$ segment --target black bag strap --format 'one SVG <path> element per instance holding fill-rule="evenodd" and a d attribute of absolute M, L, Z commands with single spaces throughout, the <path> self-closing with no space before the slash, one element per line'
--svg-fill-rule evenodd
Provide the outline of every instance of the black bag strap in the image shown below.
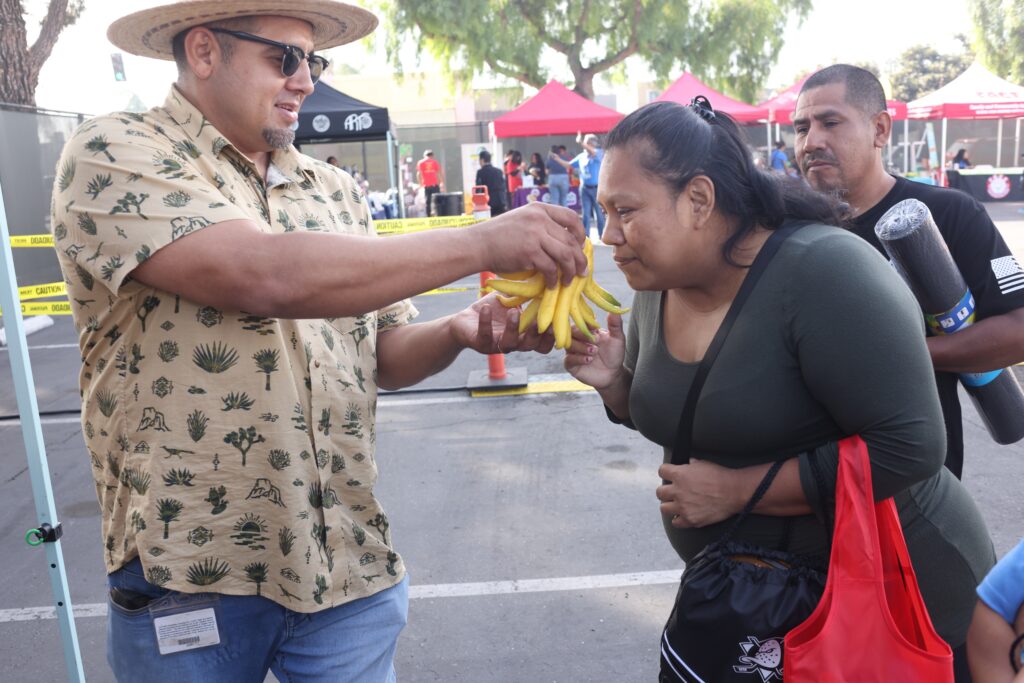
<path fill-rule="evenodd" d="M 677 429 L 675 444 L 672 454 L 672 464 L 679 465 L 689 463 L 692 441 L 692 430 L 697 401 L 710 370 L 744 304 L 764 271 L 785 240 L 807 223 L 789 223 L 774 231 L 755 258 L 730 307 L 699 365 L 687 396 Z M 752 496 L 719 542 L 727 542 L 764 496 L 784 462 L 780 460 L 772 464 Z"/>
<path fill-rule="evenodd" d="M 711 368 L 744 304 L 767 266 L 785 240 L 807 223 L 791 223 L 774 231 L 762 247 L 751 266 L 722 322 L 699 365 L 688 393 L 678 425 L 671 461 L 674 465 L 689 464 L 692 439 L 692 429 L 697 402 L 703 386 Z"/>

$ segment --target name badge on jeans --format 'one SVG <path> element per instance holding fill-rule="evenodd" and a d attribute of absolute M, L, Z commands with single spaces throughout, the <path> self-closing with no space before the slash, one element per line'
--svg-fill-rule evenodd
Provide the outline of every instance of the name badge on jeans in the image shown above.
<path fill-rule="evenodd" d="M 217 645 L 221 642 L 219 632 L 215 607 L 217 603 L 216 596 L 207 595 L 181 596 L 182 600 L 168 601 L 161 600 L 153 605 L 150 609 L 160 654 L 165 655 Z"/>

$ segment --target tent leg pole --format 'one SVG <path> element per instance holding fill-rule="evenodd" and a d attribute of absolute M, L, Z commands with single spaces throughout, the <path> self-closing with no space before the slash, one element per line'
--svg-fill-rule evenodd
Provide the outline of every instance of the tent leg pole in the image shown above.
<path fill-rule="evenodd" d="M 1021 123 L 1021 118 L 1016 119 L 1015 133 L 1014 156 L 1011 166 L 1016 166 L 1021 165 L 1020 158 L 1021 158 L 1020 151 Z"/>
<path fill-rule="evenodd" d="M 1001 157 L 1003 137 L 1003 119 L 999 118 L 997 125 L 997 139 L 996 162 L 996 167 L 998 168 L 1002 166 L 1001 161 Z"/>
<path fill-rule="evenodd" d="M 772 142 L 772 126 L 770 121 L 766 123 L 767 138 L 766 157 L 767 164 L 766 169 L 770 170 L 771 164 Z"/>
<path fill-rule="evenodd" d="M 4 322 L 17 404 L 22 421 L 21 427 L 27 459 L 38 524 L 49 524 L 55 528 L 59 527 L 47 461 L 25 332 L 22 318 L 4 201 L 0 191 L 0 257 L 5 275 L 0 276 L 0 310 L 5 311 Z M 85 680 L 60 539 L 44 543 L 50 583 L 63 646 L 63 654 L 69 682 L 77 683 Z M 43 643 L 47 656 L 55 649 Z"/>
<path fill-rule="evenodd" d="M 394 149 L 394 142 L 389 129 L 386 134 L 387 161 L 388 165 L 388 177 L 389 189 L 394 189 L 396 193 L 392 195 L 395 199 L 396 205 L 400 207 L 404 203 L 402 200 L 402 195 L 396 181 L 396 167 Z"/>
<path fill-rule="evenodd" d="M 939 153 L 939 185 L 946 186 L 946 160 L 945 158 L 947 146 L 947 127 L 948 119 L 944 118 L 942 120 L 942 134 L 941 132 L 942 147 Z"/>
<path fill-rule="evenodd" d="M 909 119 L 904 119 L 904 174 L 908 173 L 910 169 L 910 156 L 911 144 L 909 136 Z"/>

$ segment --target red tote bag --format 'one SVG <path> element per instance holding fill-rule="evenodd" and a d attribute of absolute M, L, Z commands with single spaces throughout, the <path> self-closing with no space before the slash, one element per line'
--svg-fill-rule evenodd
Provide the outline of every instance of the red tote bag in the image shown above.
<path fill-rule="evenodd" d="M 874 504 L 867 446 L 857 435 L 841 441 L 836 494 L 836 521 L 827 581 L 823 597 L 811 617 L 784 636 L 785 683 L 813 683 L 893 681 L 931 683 L 953 683 L 952 651 L 935 631 L 921 596 L 892 498 Z"/>

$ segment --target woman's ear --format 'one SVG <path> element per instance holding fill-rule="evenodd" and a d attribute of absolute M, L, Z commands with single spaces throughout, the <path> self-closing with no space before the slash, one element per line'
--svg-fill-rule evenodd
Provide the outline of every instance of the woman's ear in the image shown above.
<path fill-rule="evenodd" d="M 688 199 L 690 216 L 695 221 L 694 226 L 697 230 L 708 222 L 713 212 L 715 203 L 715 186 L 707 176 L 699 175 L 692 179 L 683 190 L 683 195 Z"/>

